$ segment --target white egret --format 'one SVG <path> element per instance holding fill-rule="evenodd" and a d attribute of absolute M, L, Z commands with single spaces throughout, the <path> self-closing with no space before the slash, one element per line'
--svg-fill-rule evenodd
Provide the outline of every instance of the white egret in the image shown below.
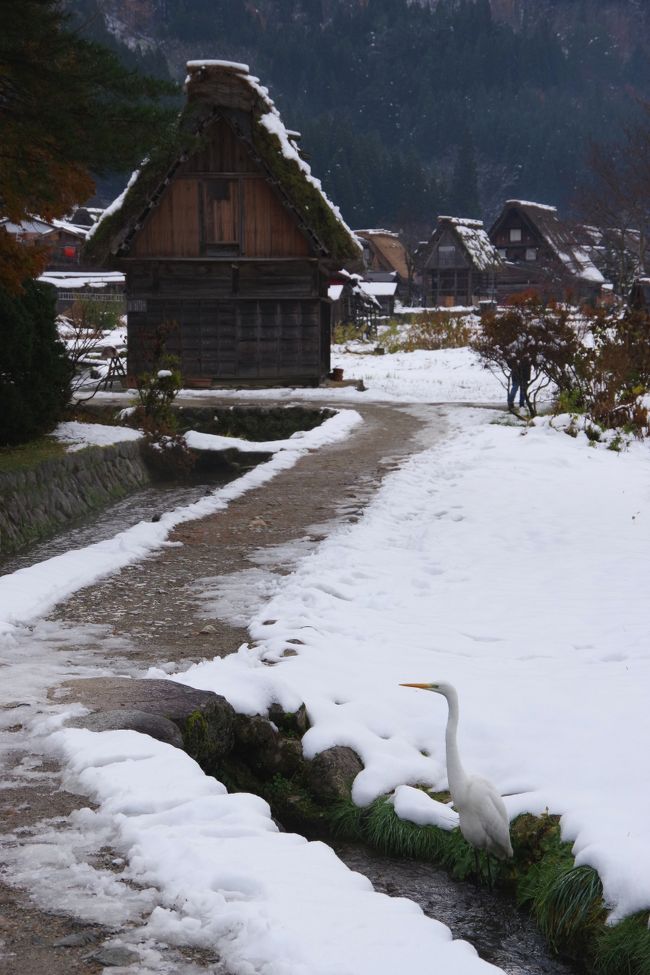
<path fill-rule="evenodd" d="M 407 683 L 399 686 L 413 687 L 434 692 L 445 697 L 448 703 L 448 717 L 446 729 L 446 756 L 449 790 L 459 817 L 459 825 L 462 835 L 475 850 L 485 850 L 488 855 L 488 876 L 490 875 L 489 864 L 489 853 L 500 859 L 505 859 L 513 856 L 509 828 L 509 819 L 503 799 L 494 785 L 482 777 L 467 774 L 461 764 L 457 740 L 459 713 L 458 694 L 451 684 L 440 682 L 435 683 Z M 478 869 L 478 852 L 476 855 Z"/>

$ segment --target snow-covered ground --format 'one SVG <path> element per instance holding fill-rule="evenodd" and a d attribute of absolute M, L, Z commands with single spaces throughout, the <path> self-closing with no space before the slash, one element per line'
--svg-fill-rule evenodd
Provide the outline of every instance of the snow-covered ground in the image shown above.
<path fill-rule="evenodd" d="M 350 745 L 366 764 L 353 789 L 359 804 L 409 783 L 444 787 L 444 699 L 398 686 L 401 681 L 450 681 L 460 690 L 460 747 L 468 770 L 486 775 L 504 792 L 511 816 L 525 810 L 560 813 L 565 838 L 573 841 L 577 861 L 598 868 L 614 919 L 650 905 L 650 777 L 645 773 L 650 724 L 647 693 L 650 671 L 646 602 L 650 579 L 650 453 L 640 443 L 619 454 L 564 435 L 544 419 L 527 428 L 490 409 L 449 406 L 447 437 L 431 449 L 424 449 L 388 477 L 358 524 L 341 525 L 251 612 L 251 644 L 230 657 L 202 663 L 173 679 L 224 694 L 238 709 L 253 713 L 278 699 L 288 710 L 305 700 L 312 725 L 303 742 L 308 757 L 334 744 Z M 446 971 L 450 975 L 495 971 L 410 903 L 371 893 L 367 882 L 346 870 L 325 847 L 276 832 L 264 803 L 250 796 L 228 796 L 181 752 L 128 731 L 97 734 L 66 728 L 53 734 L 50 745 L 67 761 L 71 782 L 100 804 L 82 820 L 83 829 L 104 829 L 129 861 L 128 874 L 154 889 L 141 937 L 200 945 L 216 943 L 235 971 L 281 975 Z M 365 396 L 415 402 L 502 402 L 504 392 L 465 350 L 350 358 L 349 370 L 372 386 L 368 392 L 304 391 L 318 400 Z M 69 564 L 55 559 L 21 577 L 0 580 L 0 615 L 8 625 L 5 640 L 20 640 L 20 618 L 31 618 L 63 595 L 48 589 L 47 579 Z M 400 815 L 439 821 L 442 812 L 421 794 L 401 788 L 395 801 Z M 119 542 L 101 571 L 124 564 Z M 34 584 L 36 596 L 21 605 L 17 592 Z M 71 571 L 67 589 L 81 584 Z"/>
<path fill-rule="evenodd" d="M 245 391 L 246 400 L 302 401 L 338 403 L 391 402 L 504 404 L 506 397 L 505 389 L 495 376 L 481 365 L 476 355 L 469 348 L 450 349 L 433 352 L 420 351 L 381 355 L 364 352 L 362 344 L 352 343 L 359 351 L 348 351 L 341 345 L 332 348 L 332 368 L 343 368 L 345 380 L 363 381 L 368 389 L 359 392 L 354 386 L 311 388 L 254 389 Z M 219 399 L 240 400 L 243 392 L 233 389 L 218 390 L 181 390 L 181 399 L 200 400 L 215 397 L 218 391 Z M 96 395 L 99 401 L 114 394 L 101 392 Z M 130 395 L 133 399 L 136 395 L 133 390 Z"/>

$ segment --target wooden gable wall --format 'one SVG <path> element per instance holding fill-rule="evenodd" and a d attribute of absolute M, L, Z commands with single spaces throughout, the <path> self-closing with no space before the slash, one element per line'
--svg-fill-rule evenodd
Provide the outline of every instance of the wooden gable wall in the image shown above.
<path fill-rule="evenodd" d="M 439 268 L 455 268 L 466 269 L 471 265 L 464 247 L 456 234 L 450 228 L 445 228 L 440 233 L 439 237 L 435 241 L 425 266 L 430 269 Z M 442 254 L 439 248 L 443 248 Z M 453 251 L 448 250 L 453 247 Z"/>
<path fill-rule="evenodd" d="M 222 119 L 213 122 L 209 142 L 179 167 L 156 207 L 152 210 L 135 236 L 130 253 L 136 258 L 232 258 L 236 257 L 263 258 L 304 258 L 310 255 L 309 243 L 296 222 L 251 156 L 245 143 L 237 138 L 229 125 Z"/>
<path fill-rule="evenodd" d="M 509 261 L 526 261 L 526 251 L 534 248 L 537 252 L 536 261 L 556 261 L 555 255 L 548 245 L 542 234 L 523 211 L 517 207 L 510 207 L 502 215 L 489 233 L 490 239 L 499 252 L 505 252 L 505 259 Z M 521 238 L 518 242 L 511 240 L 510 230 L 521 230 Z"/>

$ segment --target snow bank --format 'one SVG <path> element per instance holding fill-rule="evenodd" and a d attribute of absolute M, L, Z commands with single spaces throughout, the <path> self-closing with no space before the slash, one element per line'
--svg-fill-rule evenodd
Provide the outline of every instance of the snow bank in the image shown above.
<path fill-rule="evenodd" d="M 130 428 L 119 426 L 112 426 L 93 423 L 83 423 L 75 421 L 69 421 L 58 424 L 52 434 L 55 439 L 68 444 L 67 450 L 71 452 L 80 450 L 88 446 L 107 446 L 122 442 L 127 442 L 141 439 L 143 433 Z"/>
<path fill-rule="evenodd" d="M 53 735 L 55 745 L 70 769 L 70 788 L 83 791 L 100 804 L 99 816 L 109 814 L 115 822 L 117 848 L 130 859 L 127 876 L 139 885 L 158 888 L 161 899 L 138 933 L 139 938 L 214 949 L 231 971 L 262 971 L 267 975 L 390 975 L 402 969 L 413 975 L 430 975 L 432 968 L 453 975 L 495 975 L 500 970 L 480 960 L 469 943 L 453 941 L 447 927 L 426 917 L 414 902 L 375 893 L 367 879 L 347 868 L 326 845 L 277 831 L 266 802 L 249 794 L 228 795 L 221 783 L 204 775 L 199 766 L 182 751 L 132 731 L 115 731 L 100 734 L 70 728 Z"/>

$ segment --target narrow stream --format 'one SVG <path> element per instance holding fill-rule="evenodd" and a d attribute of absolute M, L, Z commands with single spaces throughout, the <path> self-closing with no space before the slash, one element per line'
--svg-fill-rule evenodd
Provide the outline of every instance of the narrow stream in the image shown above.
<path fill-rule="evenodd" d="M 55 535 L 41 542 L 31 545 L 8 557 L 0 560 L 0 575 L 7 574 L 43 561 L 71 550 L 78 549 L 108 539 L 142 521 L 150 521 L 156 517 L 173 510 L 193 503 L 223 484 L 240 476 L 242 472 L 233 470 L 230 475 L 225 474 L 217 481 L 211 475 L 204 483 L 172 482 L 155 484 L 132 493 L 98 512 L 91 512 L 81 520 L 64 528 Z"/>
<path fill-rule="evenodd" d="M 499 967 L 508 975 L 577 975 L 578 969 L 552 957 L 547 946 L 531 919 L 517 909 L 512 900 L 496 892 L 453 880 L 445 871 L 423 862 L 387 857 L 357 845 L 336 843 L 333 847 L 338 857 L 352 869 L 368 877 L 377 891 L 397 897 L 406 897 L 418 903 L 426 914 L 446 924 L 455 938 L 469 940 L 483 959 Z"/>

